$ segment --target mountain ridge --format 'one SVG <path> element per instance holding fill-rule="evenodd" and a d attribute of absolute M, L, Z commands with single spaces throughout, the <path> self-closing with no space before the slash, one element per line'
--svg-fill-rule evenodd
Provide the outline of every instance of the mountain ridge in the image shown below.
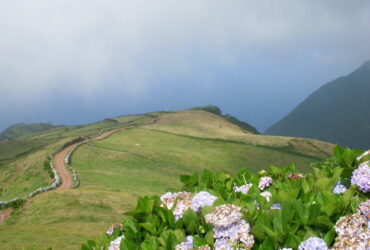
<path fill-rule="evenodd" d="M 370 61 L 366 61 L 357 69 L 348 75 L 340 77 L 323 85 L 311 94 L 286 116 L 268 129 L 266 130 L 265 134 L 312 138 L 326 141 L 344 146 L 352 147 L 365 148 L 370 147 L 370 115 L 369 102 L 368 93 L 370 93 Z"/>

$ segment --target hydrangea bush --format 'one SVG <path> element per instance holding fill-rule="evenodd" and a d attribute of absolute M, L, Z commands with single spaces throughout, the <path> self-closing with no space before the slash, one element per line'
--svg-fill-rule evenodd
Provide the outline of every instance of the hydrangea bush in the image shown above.
<path fill-rule="evenodd" d="M 179 250 L 196 249 L 214 249 L 218 250 L 235 249 L 299 249 L 306 250 L 321 249 L 370 249 L 370 208 L 369 191 L 370 179 L 365 166 L 369 167 L 369 155 L 360 150 L 352 150 L 336 147 L 332 158 L 313 164 L 313 172 L 306 174 L 299 173 L 293 164 L 280 168 L 272 166 L 256 175 L 245 168 L 233 177 L 225 173 L 213 173 L 208 170 L 188 176 L 186 175 L 179 177 L 183 185 L 180 192 L 169 192 L 159 196 L 139 198 L 135 209 L 127 213 L 121 226 L 111 227 L 104 236 L 95 241 L 88 241 L 81 249 L 175 249 Z"/>

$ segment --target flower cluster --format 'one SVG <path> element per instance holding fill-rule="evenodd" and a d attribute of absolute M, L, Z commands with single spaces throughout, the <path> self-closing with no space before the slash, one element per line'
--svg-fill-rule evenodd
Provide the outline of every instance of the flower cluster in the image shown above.
<path fill-rule="evenodd" d="M 328 248 L 324 240 L 320 238 L 316 237 L 311 237 L 304 241 L 299 245 L 298 250 L 328 250 Z"/>
<path fill-rule="evenodd" d="M 337 194 L 341 194 L 345 192 L 348 188 L 340 181 L 338 181 L 334 187 L 332 191 L 332 193 Z"/>
<path fill-rule="evenodd" d="M 370 162 L 369 161 L 361 164 L 360 165 L 357 169 L 353 171 L 351 179 L 351 184 L 353 185 L 357 185 L 359 189 L 360 190 L 365 193 L 366 193 L 370 192 L 370 165 L 369 167 Z"/>
<path fill-rule="evenodd" d="M 349 249 L 347 250 L 354 249 L 369 249 L 370 245 L 370 231 L 368 227 L 368 222 L 366 216 L 359 214 L 355 214 L 351 216 L 346 216 L 339 219 L 335 226 L 335 230 L 337 233 L 337 235 L 333 249 Z"/>
<path fill-rule="evenodd" d="M 187 236 L 185 240 L 181 243 L 175 246 L 175 250 L 191 250 L 195 249 L 200 250 L 211 250 L 211 248 L 207 245 L 196 248 L 194 248 L 193 241 L 193 237 L 191 236 Z"/>
<path fill-rule="evenodd" d="M 268 203 L 270 200 L 270 199 L 272 196 L 271 192 L 265 191 L 260 194 L 260 195 L 264 197 Z"/>
<path fill-rule="evenodd" d="M 194 245 L 193 247 L 193 237 L 191 236 L 187 236 L 185 240 L 186 241 L 181 242 L 180 244 L 176 245 L 175 249 L 178 250 L 188 250 L 193 249 Z"/>
<path fill-rule="evenodd" d="M 249 190 L 252 186 L 252 184 L 248 184 L 250 183 L 240 186 L 234 186 L 234 192 L 238 192 L 237 193 L 239 192 L 245 194 L 247 194 Z"/>
<path fill-rule="evenodd" d="M 370 219 L 370 200 L 365 200 L 367 201 L 362 202 L 359 206 L 357 210 L 357 213 L 365 216 L 369 223 Z"/>
<path fill-rule="evenodd" d="M 281 204 L 280 203 L 276 203 L 272 205 L 271 208 L 273 210 L 280 210 L 281 208 Z"/>
<path fill-rule="evenodd" d="M 205 216 L 205 218 L 206 222 L 211 224 L 215 227 L 227 227 L 241 220 L 242 216 L 241 211 L 240 213 L 241 208 L 234 205 L 229 204 L 226 204 L 218 206 L 217 207 L 213 209 L 213 211 Z"/>
<path fill-rule="evenodd" d="M 192 200 L 191 209 L 195 212 L 199 212 L 203 207 L 207 206 L 211 206 L 217 198 L 217 197 L 212 195 L 207 192 L 203 191 L 201 191 L 194 196 Z"/>
<path fill-rule="evenodd" d="M 260 181 L 258 185 L 258 188 L 261 190 L 263 190 L 271 185 L 273 182 L 272 178 L 267 176 L 268 177 L 262 177 L 261 176 Z"/>
<path fill-rule="evenodd" d="M 250 225 L 242 218 L 242 214 L 240 212 L 241 208 L 230 204 L 226 204 L 217 207 L 210 213 L 205 216 L 206 222 L 213 225 L 214 237 L 216 239 L 215 244 L 215 250 L 231 249 L 235 249 L 231 246 L 238 244 L 242 244 L 245 249 L 252 249 L 254 242 L 254 237 L 250 233 Z"/>
<path fill-rule="evenodd" d="M 180 219 L 186 211 L 190 208 L 195 212 L 199 212 L 204 206 L 212 206 L 217 197 L 210 194 L 207 192 L 203 191 L 194 195 L 193 199 L 192 194 L 188 192 L 184 192 L 172 193 L 168 192 L 160 197 L 162 207 L 166 207 L 168 209 L 172 209 L 174 206 L 173 213 L 176 220 Z"/>
<path fill-rule="evenodd" d="M 109 246 L 108 250 L 118 250 L 120 249 L 120 245 L 123 238 L 124 240 L 124 236 L 121 236 L 119 237 L 114 240 L 110 242 L 110 246 Z"/>

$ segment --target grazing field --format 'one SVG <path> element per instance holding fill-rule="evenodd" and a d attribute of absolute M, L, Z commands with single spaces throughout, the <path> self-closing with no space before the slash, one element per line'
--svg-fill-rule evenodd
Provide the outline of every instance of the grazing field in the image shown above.
<path fill-rule="evenodd" d="M 72 165 L 78 173 L 81 183 L 78 189 L 47 192 L 33 199 L 14 214 L 0 228 L 0 245 L 7 249 L 31 248 L 44 249 L 51 247 L 55 249 L 78 249 L 80 245 L 88 239 L 99 237 L 108 226 L 119 218 L 135 204 L 138 196 L 160 194 L 166 191 L 180 186 L 178 174 L 189 174 L 206 168 L 216 171 L 225 171 L 234 175 L 240 168 L 248 168 L 255 172 L 272 164 L 282 166 L 294 162 L 299 170 L 305 172 L 310 171 L 310 164 L 328 155 L 333 145 L 318 141 L 257 135 L 245 132 L 235 125 L 230 123 L 221 117 L 204 111 L 188 111 L 151 113 L 147 115 L 131 116 L 124 116 L 77 128 L 63 128 L 68 130 L 58 136 L 58 143 L 75 137 L 80 133 L 85 136 L 105 130 L 137 124 L 156 118 L 157 123 L 137 128 L 127 128 L 121 132 L 115 133 L 103 140 L 91 142 L 80 147 L 72 156 Z M 44 156 L 52 150 L 49 145 L 45 150 L 30 154 L 29 157 Z M 39 134 L 38 138 L 57 138 L 53 131 L 49 133 Z M 13 186 L 20 186 L 25 180 L 19 175 L 19 182 Z M 30 182 L 40 184 L 34 176 L 29 178 Z M 30 169 L 38 169 L 36 165 Z M 24 169 L 19 173 L 27 173 Z M 7 183 L 8 189 L 12 183 Z"/>

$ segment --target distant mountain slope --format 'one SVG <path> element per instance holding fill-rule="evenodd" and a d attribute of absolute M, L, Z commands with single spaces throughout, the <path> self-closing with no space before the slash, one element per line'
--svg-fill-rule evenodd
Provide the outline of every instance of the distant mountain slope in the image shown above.
<path fill-rule="evenodd" d="M 361 148 L 365 149 L 370 147 L 370 61 L 366 61 L 359 69 L 344 77 L 341 77 L 333 81 L 326 84 L 317 90 L 300 104 L 289 114 L 280 121 L 267 130 L 265 134 L 313 138 L 322 140 L 353 148 Z"/>
<path fill-rule="evenodd" d="M 24 136 L 48 130 L 57 127 L 49 123 L 32 123 L 30 124 L 20 123 L 11 126 L 5 130 L 0 134 L 0 140 L 11 140 Z"/>

